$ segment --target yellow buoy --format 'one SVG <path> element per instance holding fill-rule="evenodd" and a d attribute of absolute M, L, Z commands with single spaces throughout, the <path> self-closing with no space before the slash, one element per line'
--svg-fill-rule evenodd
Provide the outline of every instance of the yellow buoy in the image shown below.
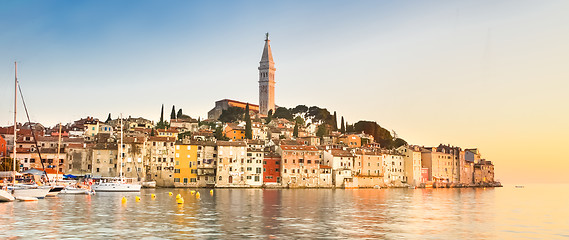
<path fill-rule="evenodd" d="M 176 196 L 176 199 L 180 199 L 181 197 L 180 193 L 179 195 L 178 193 Z"/>
<path fill-rule="evenodd" d="M 190 192 L 192 195 L 196 193 L 194 192 L 196 191 L 192 190 Z"/>
<path fill-rule="evenodd" d="M 196 198 L 200 198 L 200 193 L 198 191 L 196 194 Z"/>
<path fill-rule="evenodd" d="M 121 201 L 122 203 L 126 203 L 127 201 L 126 197 L 123 197 Z"/>
<path fill-rule="evenodd" d="M 169 192 L 169 196 L 172 196 L 174 194 L 171 192 Z"/>
<path fill-rule="evenodd" d="M 179 204 L 183 204 L 184 203 L 184 199 L 181 197 L 179 198 L 177 198 L 177 203 Z"/>
<path fill-rule="evenodd" d="M 151 198 L 155 198 L 157 196 L 155 194 L 151 194 Z"/>
<path fill-rule="evenodd" d="M 213 195 L 213 190 L 210 190 L 210 194 Z"/>
<path fill-rule="evenodd" d="M 140 197 L 138 196 L 136 196 L 135 199 L 136 202 L 139 202 L 140 201 Z"/>

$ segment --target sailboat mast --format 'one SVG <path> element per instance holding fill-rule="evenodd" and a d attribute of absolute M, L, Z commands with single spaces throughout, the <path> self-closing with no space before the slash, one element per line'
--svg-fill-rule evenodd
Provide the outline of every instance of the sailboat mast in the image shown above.
<path fill-rule="evenodd" d="M 56 177 L 55 181 L 57 181 L 59 173 L 59 165 L 61 164 L 60 159 L 60 154 L 61 138 L 62 130 L 61 121 L 59 124 L 58 147 L 57 152 L 57 161 L 58 165 L 56 167 Z"/>
<path fill-rule="evenodd" d="M 15 184 L 15 179 L 16 173 L 15 175 L 16 169 L 16 155 L 17 149 L 16 151 L 17 131 L 17 88 L 18 84 L 17 75 L 17 62 L 15 62 L 15 82 L 14 108 L 14 137 L 13 156 L 13 172 L 14 170 L 13 184 Z"/>
<path fill-rule="evenodd" d="M 124 162 L 123 155 L 123 128 L 122 113 L 120 116 L 120 127 L 121 132 L 120 145 L 120 160 L 121 158 L 120 167 L 120 176 L 122 179 L 123 175 L 123 160 Z"/>

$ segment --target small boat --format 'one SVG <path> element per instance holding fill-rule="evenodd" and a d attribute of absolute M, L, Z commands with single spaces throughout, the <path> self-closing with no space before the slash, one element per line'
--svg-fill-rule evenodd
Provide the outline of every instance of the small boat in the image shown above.
<path fill-rule="evenodd" d="M 16 199 L 19 201 L 38 201 L 38 198 L 32 197 L 28 197 L 22 196 L 24 197 L 17 197 Z"/>
<path fill-rule="evenodd" d="M 516 185 L 515 188 L 524 188 L 525 186 L 520 185 Z"/>
<path fill-rule="evenodd" d="M 142 186 L 141 184 L 131 183 L 127 183 L 124 178 L 122 179 L 118 179 L 108 182 L 101 182 L 94 184 L 92 188 L 97 192 L 140 192 L 140 190 Z"/>
<path fill-rule="evenodd" d="M 81 194 L 85 194 L 87 195 L 94 194 L 94 191 L 92 190 L 80 188 L 72 187 L 73 186 L 69 186 L 67 187 L 61 191 L 61 194 L 77 194 L 75 195 Z"/>
<path fill-rule="evenodd" d="M 156 181 L 146 181 L 148 182 L 143 182 L 142 185 L 142 187 L 147 188 L 156 188 Z"/>
<path fill-rule="evenodd" d="M 40 199 L 45 198 L 51 189 L 51 187 L 49 186 L 41 186 L 33 185 L 21 184 L 23 185 L 9 186 L 8 189 L 12 191 L 13 191 L 13 196 L 17 199 L 32 197 L 32 198 L 36 198 Z"/>
<path fill-rule="evenodd" d="M 4 190 L 0 190 L 0 202 L 7 202 L 14 201 L 15 199 L 13 195 L 8 192 Z"/>

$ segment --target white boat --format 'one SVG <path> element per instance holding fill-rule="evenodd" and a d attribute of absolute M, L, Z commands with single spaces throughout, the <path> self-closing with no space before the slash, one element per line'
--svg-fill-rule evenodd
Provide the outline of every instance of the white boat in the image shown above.
<path fill-rule="evenodd" d="M 61 194 L 77 194 L 75 195 L 84 194 L 89 195 L 94 193 L 93 190 L 86 189 L 73 187 L 69 186 L 67 187 L 61 191 Z"/>
<path fill-rule="evenodd" d="M 17 185 L 14 187 L 9 187 L 7 188 L 13 192 L 12 196 L 13 195 L 16 199 L 25 198 L 36 198 L 40 199 L 45 198 L 51 189 L 51 187 L 49 186 L 26 185 Z"/>
<path fill-rule="evenodd" d="M 156 181 L 146 181 L 148 182 L 143 182 L 142 185 L 142 187 L 147 188 L 156 188 Z"/>
<path fill-rule="evenodd" d="M 7 202 L 14 201 L 15 199 L 13 195 L 8 192 L 4 190 L 0 190 L 0 202 Z"/>
<path fill-rule="evenodd" d="M 118 154 L 119 152 L 118 159 L 120 159 L 119 167 L 120 165 L 119 177 L 115 178 L 107 179 L 109 178 L 104 178 L 92 185 L 92 189 L 96 192 L 140 192 L 142 185 L 133 178 L 125 178 L 123 175 L 123 151 L 122 153 L 123 145 L 123 130 L 122 114 L 120 118 L 121 130 L 121 135 L 119 149 Z"/>
<path fill-rule="evenodd" d="M 128 183 L 119 179 L 118 180 L 107 182 L 100 182 L 93 185 L 92 187 L 95 192 L 140 192 L 142 185 L 140 184 L 132 183 Z M 122 179 L 125 180 L 127 179 Z"/>

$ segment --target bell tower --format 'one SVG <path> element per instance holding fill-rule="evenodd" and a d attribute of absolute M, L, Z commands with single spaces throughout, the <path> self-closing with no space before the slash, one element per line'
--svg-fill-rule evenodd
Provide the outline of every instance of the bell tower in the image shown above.
<path fill-rule="evenodd" d="M 266 33 L 265 43 L 259 67 L 258 66 L 259 74 L 259 113 L 266 115 L 268 114 L 269 110 L 275 111 L 274 92 L 274 88 L 275 84 L 274 75 L 276 70 L 273 59 L 270 44 L 269 35 L 270 34 Z"/>

